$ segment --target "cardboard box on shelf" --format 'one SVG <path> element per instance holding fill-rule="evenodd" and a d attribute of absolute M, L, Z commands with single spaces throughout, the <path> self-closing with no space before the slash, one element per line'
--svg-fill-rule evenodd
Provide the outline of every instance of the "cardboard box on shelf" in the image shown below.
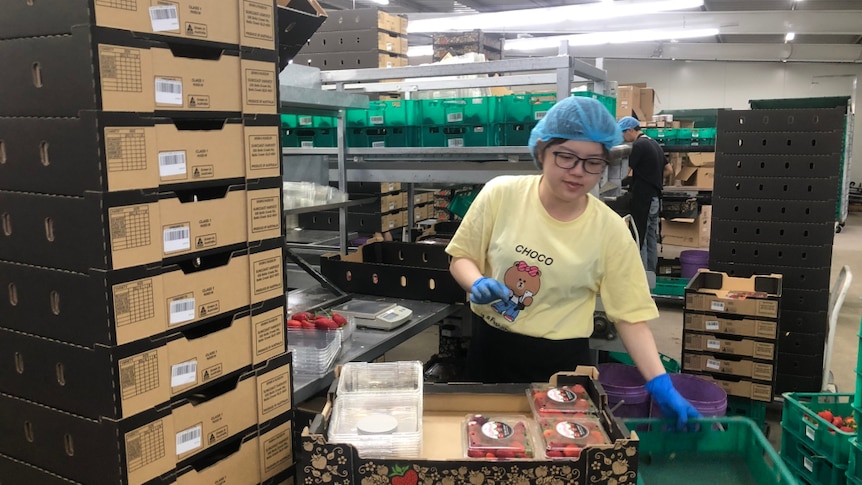
<path fill-rule="evenodd" d="M 33 428 L 39 430 L 28 439 L 23 432 L 11 434 L 0 445 L 0 453 L 35 467 L 65 481 L 98 485 L 121 483 L 174 483 L 175 470 L 208 469 L 195 455 L 207 449 L 232 448 L 240 440 L 256 437 L 258 453 L 242 465 L 246 472 L 244 480 L 248 480 L 249 470 L 268 476 L 276 475 L 292 465 L 291 426 L 291 355 L 286 353 L 256 368 L 237 373 L 222 381 L 222 385 L 210 388 L 201 396 L 193 396 L 147 410 L 131 418 L 117 419 L 89 419 L 54 408 L 6 394 L 0 395 L 0 404 L 11 412 L 0 415 L 0 429 Z"/>
<path fill-rule="evenodd" d="M 779 307 L 782 291 L 782 275 L 778 274 L 762 275 L 754 275 L 748 278 L 734 277 L 729 276 L 725 273 L 705 270 L 700 270 L 690 281 L 685 290 L 685 311 L 709 312 L 715 314 L 727 314 L 774 319 L 779 318 Z"/>
<path fill-rule="evenodd" d="M 700 313 L 692 311 L 686 311 L 684 314 L 684 330 L 691 331 L 710 332 L 775 340 L 777 336 L 777 322 L 771 321 L 752 319 L 745 319 L 725 318 L 712 314 Z"/>
<path fill-rule="evenodd" d="M 0 61 L 5 67 L 0 73 L 0 81 L 7 99 L 0 108 L 0 116 L 38 116 L 75 117 L 83 110 L 100 110 L 116 112 L 240 112 L 277 114 L 275 75 L 276 62 L 241 58 L 239 50 L 231 50 L 220 47 L 196 47 L 191 51 L 174 53 L 167 42 L 136 38 L 123 31 L 98 31 L 93 33 L 85 26 L 73 28 L 70 35 L 38 37 L 11 40 L 0 43 Z M 249 86 L 254 86 L 254 93 L 248 94 Z"/>
<path fill-rule="evenodd" d="M 365 51 L 342 51 L 322 53 L 301 53 L 294 57 L 294 63 L 318 68 L 323 71 L 332 70 L 350 69 L 403 67 L 408 65 L 408 60 L 406 56 L 394 54 L 374 49 Z"/>
<path fill-rule="evenodd" d="M 775 367 L 772 363 L 757 362 L 745 359 L 733 359 L 726 357 L 721 357 L 711 354 L 698 354 L 684 351 L 682 367 L 684 371 L 690 371 L 731 375 L 761 381 L 772 382 L 774 377 Z"/>
<path fill-rule="evenodd" d="M 642 112 L 644 117 L 638 119 L 643 120 L 649 120 L 653 117 L 655 106 L 655 92 L 653 88 L 641 87 L 639 95 L 639 107 Z"/>
<path fill-rule="evenodd" d="M 617 120 L 626 116 L 634 116 L 641 120 L 646 120 L 644 115 L 639 106 L 640 100 L 640 88 L 635 86 L 619 86 L 617 90 L 616 112 Z"/>
<path fill-rule="evenodd" d="M 638 451 L 638 437 L 607 413 L 607 397 L 601 389 L 596 368 L 579 366 L 574 372 L 557 374 L 550 379 L 553 385 L 581 384 L 600 408 L 598 420 L 611 443 L 583 447 L 578 459 L 563 462 L 545 458 L 540 445 L 535 446 L 538 456 L 531 459 L 497 460 L 466 458 L 462 443 L 465 415 L 504 413 L 531 416 L 531 406 L 526 394 L 527 385 L 486 384 L 462 385 L 439 384 L 425 387 L 423 398 L 423 430 L 421 455 L 414 458 L 383 458 L 360 457 L 355 446 L 328 442 L 323 427 L 329 417 L 330 404 L 325 409 L 323 415 L 302 431 L 299 453 L 301 462 L 319 463 L 332 472 L 349 478 L 350 482 L 390 480 L 389 471 L 395 468 L 406 469 L 422 483 L 433 482 L 440 476 L 449 475 L 471 477 L 482 482 L 483 472 L 491 469 L 500 482 L 535 483 L 537 479 L 557 480 L 561 483 L 591 483 L 634 480 L 637 473 Z M 299 469 L 300 483 L 310 470 Z"/>
<path fill-rule="evenodd" d="M 702 334 L 689 332 L 684 332 L 683 346 L 684 350 L 688 350 L 728 354 L 765 360 L 773 360 L 776 356 L 775 342 L 761 342 L 748 339 L 735 339 L 725 336 L 710 333 Z"/>
<path fill-rule="evenodd" d="M 278 126 L 259 126 L 247 124 L 240 118 L 220 118 L 187 120 L 93 111 L 83 111 L 73 118 L 0 118 L 0 133 L 4 134 L 3 147 L 9 162 L 0 165 L 0 189 L 18 191 L 80 196 L 89 191 L 111 192 L 168 187 L 173 185 L 195 183 L 212 185 L 222 180 L 279 176 L 278 165 L 273 167 L 271 150 L 267 151 L 263 147 L 278 146 Z"/>
<path fill-rule="evenodd" d="M 148 0 L 126 0 L 122 2 L 108 2 L 96 0 L 73 0 L 61 2 L 33 2 L 7 5 L 0 21 L 0 39 L 69 34 L 74 26 L 103 27 L 134 32 L 138 36 L 166 36 L 180 38 L 186 42 L 199 44 L 203 41 L 232 44 L 275 50 L 275 4 L 273 0 L 243 0 L 227 4 L 205 0 L 174 0 L 158 4 Z"/>
<path fill-rule="evenodd" d="M 728 375 L 714 375 L 707 373 L 691 372 L 699 377 L 715 383 L 721 387 L 729 396 L 736 396 L 769 403 L 773 401 L 773 393 L 774 389 L 771 384 L 754 382 L 752 380 Z"/>
<path fill-rule="evenodd" d="M 716 157 L 714 152 L 690 152 L 685 154 L 685 160 L 686 164 L 696 167 L 711 167 L 715 165 L 715 159 Z"/>
<path fill-rule="evenodd" d="M 322 31 L 315 33 L 308 42 L 307 46 L 302 49 L 303 54 L 317 54 L 344 51 L 357 51 L 378 50 L 400 55 L 407 55 L 408 37 L 377 29 L 366 29 L 364 30 Z"/>
<path fill-rule="evenodd" d="M 193 261 L 150 267 L 143 266 L 119 271 L 92 271 L 81 273 L 0 261 L 0 283 L 10 289 L 11 299 L 0 300 L 0 307 L 4 316 L 2 326 L 17 331 L 86 347 L 122 345 L 144 339 L 156 339 L 169 330 L 200 322 L 207 322 L 242 310 L 283 295 L 280 267 L 282 260 L 279 248 L 250 252 L 246 249 L 202 256 Z M 32 295 L 44 294 L 44 299 Z"/>
<path fill-rule="evenodd" d="M 679 172 L 675 175 L 674 182 L 675 186 L 691 187 L 706 190 L 712 190 L 714 185 L 714 167 L 710 166 L 682 166 Z"/>
<path fill-rule="evenodd" d="M 699 215 L 695 219 L 687 218 L 680 218 L 668 220 L 662 220 L 661 232 L 662 242 L 664 244 L 687 247 L 708 247 L 710 238 L 711 226 L 711 206 L 701 206 Z"/>
<path fill-rule="evenodd" d="M 348 30 L 352 31 L 359 30 L 383 30 L 402 35 L 406 35 L 407 19 L 406 15 L 397 15 L 389 13 L 377 8 L 361 8 L 349 10 L 338 10 L 331 13 L 329 18 L 320 29 L 321 32 L 340 31 Z"/>

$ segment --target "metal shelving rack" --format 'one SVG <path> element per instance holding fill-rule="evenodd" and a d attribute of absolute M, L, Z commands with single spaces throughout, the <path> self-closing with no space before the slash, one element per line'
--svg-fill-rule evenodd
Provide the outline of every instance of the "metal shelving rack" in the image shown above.
<path fill-rule="evenodd" d="M 529 151 L 523 146 L 445 148 L 345 148 L 343 111 L 338 120 L 338 148 L 283 148 L 283 155 L 324 155 L 335 159 L 329 170 L 331 180 L 373 182 L 396 180 L 408 184 L 408 228 L 413 226 L 412 200 L 415 183 L 484 183 L 499 175 L 536 173 Z M 412 92 L 434 89 L 490 87 L 554 84 L 559 98 L 569 96 L 572 83 L 591 82 L 595 92 L 606 93 L 607 73 L 603 69 L 563 54 L 550 57 L 516 59 L 460 64 L 442 64 L 375 69 L 325 71 L 320 73 L 323 92 L 334 94 L 395 92 L 400 92 L 409 98 Z M 441 79 L 449 76 L 484 75 L 489 76 L 469 79 Z M 346 211 L 342 210 L 339 233 L 345 235 L 344 220 Z M 346 251 L 346 236 L 341 245 L 342 252 Z M 421 169 L 417 170 L 416 162 L 423 162 Z"/>

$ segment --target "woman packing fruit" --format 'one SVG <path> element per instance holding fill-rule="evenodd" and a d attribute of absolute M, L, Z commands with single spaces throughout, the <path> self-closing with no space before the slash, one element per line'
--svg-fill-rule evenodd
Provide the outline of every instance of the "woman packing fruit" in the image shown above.
<path fill-rule="evenodd" d="M 469 292 L 473 316 L 471 341 L 467 362 L 468 379 L 483 382 L 547 382 L 552 373 L 590 364 L 589 345 L 597 296 L 599 292 L 607 315 L 615 322 L 620 338 L 647 382 L 647 387 L 665 416 L 674 416 L 681 427 L 689 419 L 700 415 L 674 388 L 661 363 L 653 335 L 646 322 L 658 317 L 658 310 L 652 300 L 637 245 L 621 217 L 590 193 L 602 177 L 612 147 L 622 142 L 622 134 L 612 115 L 595 99 L 571 96 L 554 105 L 532 131 L 528 147 L 541 174 L 524 176 L 502 176 L 490 181 L 477 196 L 446 250 L 453 258 L 449 269 L 458 283 Z"/>

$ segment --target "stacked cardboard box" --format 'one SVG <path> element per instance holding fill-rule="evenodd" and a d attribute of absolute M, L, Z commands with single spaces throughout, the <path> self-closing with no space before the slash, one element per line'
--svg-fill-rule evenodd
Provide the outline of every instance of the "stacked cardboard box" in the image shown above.
<path fill-rule="evenodd" d="M 778 346 L 778 319 L 780 314 L 782 287 L 782 275 L 765 275 L 746 278 L 733 278 L 724 273 L 701 270 L 689 283 L 685 290 L 684 324 L 682 356 L 684 372 L 700 375 L 716 382 L 730 395 L 771 402 L 775 391 L 774 380 L 777 372 Z"/>
<path fill-rule="evenodd" d="M 9 365 L 0 368 L 0 476 L 19 484 L 25 476 L 40 484 L 59 478 L 76 483 L 198 483 L 200 460 L 208 456 L 209 476 L 253 478 L 252 483 L 275 482 L 291 473 L 291 358 L 286 352 L 279 119 L 277 113 L 276 7 L 275 2 L 182 0 L 152 7 L 150 0 L 81 1 L 15 3 L 0 20 L 0 89 L 8 98 L 0 107 L 0 138 L 5 155 L 0 166 L 0 282 L 10 296 L 0 302 L 0 354 Z M 225 463 L 209 460 L 216 454 L 226 456 Z"/>
<path fill-rule="evenodd" d="M 485 55 L 485 60 L 502 60 L 502 47 L 504 35 L 500 34 L 488 33 L 479 30 L 466 32 L 433 34 L 432 38 L 433 54 L 433 61 L 437 62 L 448 56 L 458 56 L 473 53 Z"/>
<path fill-rule="evenodd" d="M 636 83 L 632 84 L 620 85 L 617 90 L 617 96 L 616 115 L 618 120 L 626 116 L 633 116 L 639 120 L 645 121 L 652 120 L 654 112 L 654 107 L 655 91 L 644 83 Z"/>
<path fill-rule="evenodd" d="M 375 7 L 350 10 L 342 10 L 331 13 L 318 32 L 313 35 L 294 59 L 295 63 L 316 67 L 322 70 L 331 70 L 398 67 L 407 65 L 407 16 L 390 14 Z"/>
<path fill-rule="evenodd" d="M 368 199 L 369 203 L 348 207 L 347 230 L 358 232 L 360 236 L 370 236 L 378 232 L 386 232 L 407 226 L 407 193 L 401 191 L 401 182 L 368 183 L 364 182 L 350 182 L 346 188 L 351 199 Z M 306 229 L 329 230 L 339 230 L 339 211 L 330 210 L 299 214 L 299 226 Z"/>

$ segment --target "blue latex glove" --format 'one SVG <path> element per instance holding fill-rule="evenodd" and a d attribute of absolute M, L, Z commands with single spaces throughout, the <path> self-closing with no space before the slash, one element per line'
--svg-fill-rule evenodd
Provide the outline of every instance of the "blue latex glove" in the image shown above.
<path fill-rule="evenodd" d="M 684 398 L 680 394 L 674 387 L 669 375 L 666 373 L 658 376 L 646 383 L 645 387 L 660 408 L 663 416 L 669 418 L 675 418 L 677 423 L 677 429 L 683 430 L 689 418 L 694 419 L 701 417 L 700 413 Z"/>
<path fill-rule="evenodd" d="M 470 300 L 475 303 L 480 304 L 488 304 L 495 301 L 508 298 L 510 292 L 508 288 L 501 282 L 492 278 L 487 277 L 483 277 L 474 282 L 471 288 Z"/>

